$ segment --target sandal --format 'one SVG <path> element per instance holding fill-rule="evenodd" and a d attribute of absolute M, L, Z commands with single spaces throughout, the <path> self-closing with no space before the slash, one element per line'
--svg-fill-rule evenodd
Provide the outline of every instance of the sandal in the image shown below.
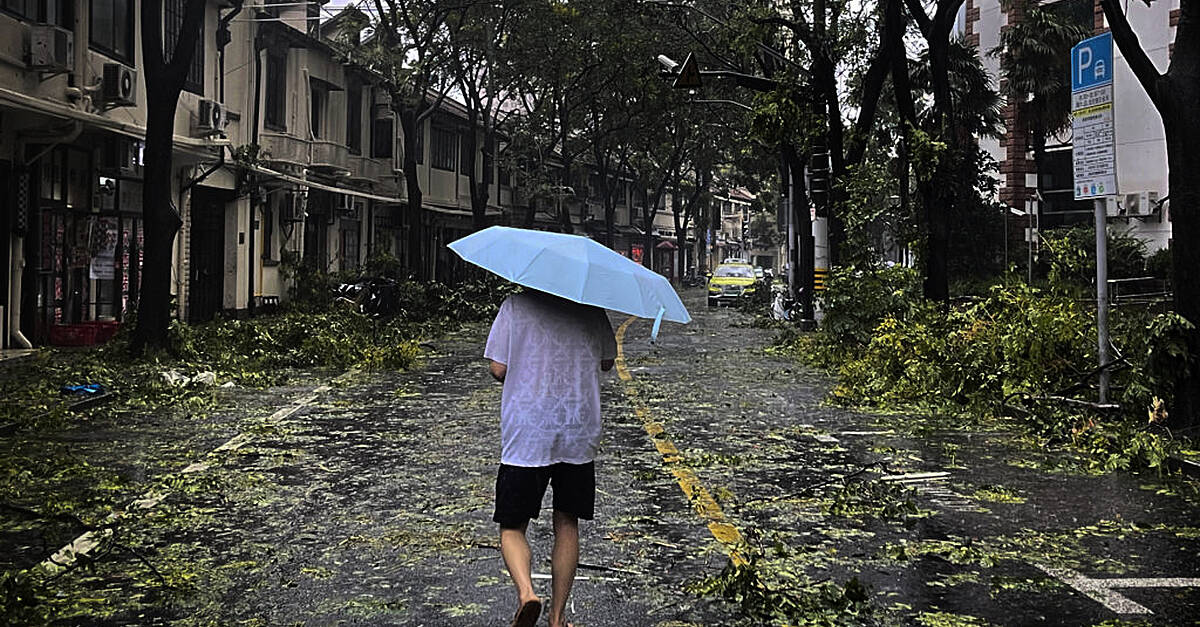
<path fill-rule="evenodd" d="M 534 627 L 541 613 L 542 605 L 540 600 L 536 599 L 522 603 L 511 623 L 511 627 Z"/>

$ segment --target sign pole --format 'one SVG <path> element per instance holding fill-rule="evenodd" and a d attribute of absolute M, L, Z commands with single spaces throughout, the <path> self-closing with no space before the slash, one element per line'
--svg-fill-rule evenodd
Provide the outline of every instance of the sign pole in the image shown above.
<path fill-rule="evenodd" d="M 1097 261 L 1096 261 L 1098 356 L 1099 365 L 1101 369 L 1099 375 L 1099 404 L 1108 404 L 1110 376 L 1108 367 L 1109 359 L 1108 308 L 1109 298 L 1107 280 L 1106 203 L 1104 199 L 1094 199 Z"/>
<path fill-rule="evenodd" d="M 1071 52 L 1072 124 L 1074 200 L 1092 199 L 1094 204 L 1096 244 L 1097 343 L 1099 367 L 1099 403 L 1108 404 L 1110 378 L 1109 361 L 1107 258 L 1107 197 L 1118 193 L 1117 179 L 1113 79 L 1113 44 L 1111 32 L 1082 40 Z"/>

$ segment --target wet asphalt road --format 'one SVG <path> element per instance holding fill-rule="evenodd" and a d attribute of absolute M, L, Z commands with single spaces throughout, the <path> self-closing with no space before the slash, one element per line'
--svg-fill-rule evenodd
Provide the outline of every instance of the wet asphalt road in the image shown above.
<path fill-rule="evenodd" d="M 868 586 L 876 612 L 862 621 L 877 624 L 970 625 L 1091 625 L 1120 620 L 1159 625 L 1192 624 L 1200 615 L 1200 588 L 1177 578 L 1200 578 L 1200 509 L 1151 476 L 1091 473 L 1059 452 L 1040 451 L 1010 434 L 917 430 L 907 417 L 864 414 L 822 405 L 832 383 L 826 376 L 764 352 L 775 332 L 752 327 L 738 311 L 706 309 L 699 290 L 684 295 L 697 320 L 689 326 L 665 325 L 658 345 L 648 345 L 649 321 L 628 324 L 623 338 L 624 378 L 614 374 L 605 381 L 606 437 L 598 461 L 598 518 L 582 526 L 582 565 L 572 598 L 571 617 L 577 627 L 735 625 L 737 607 L 687 591 L 688 585 L 722 572 L 730 549 L 709 530 L 715 516 L 753 546 L 777 547 L 762 559 L 772 567 L 839 583 L 855 576 Z M 96 624 L 506 625 L 515 605 L 490 518 L 497 456 L 499 385 L 490 380 L 480 356 L 487 325 L 476 325 L 436 341 L 424 367 L 410 373 L 356 373 L 283 418 L 271 414 L 305 389 L 244 394 L 207 437 L 188 440 L 191 451 L 209 450 L 237 433 L 246 434 L 239 445 L 207 459 L 212 466 L 174 481 L 163 505 L 139 521 L 131 537 L 168 576 L 183 579 L 189 594 L 163 596 L 102 570 L 88 581 L 91 593 L 138 599 L 137 609 L 67 621 Z M 531 525 L 535 578 L 548 576 L 551 535 L 546 514 Z M 534 580 L 542 596 L 549 595 L 549 580 Z M 884 510 L 889 503 L 907 504 L 899 514 Z M 183 462 L 161 468 L 178 474 Z"/>

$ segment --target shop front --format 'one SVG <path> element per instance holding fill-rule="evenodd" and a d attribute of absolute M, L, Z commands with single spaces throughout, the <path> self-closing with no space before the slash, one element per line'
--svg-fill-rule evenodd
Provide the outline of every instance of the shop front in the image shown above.
<path fill-rule="evenodd" d="M 33 315 L 22 316 L 24 331 L 34 344 L 85 345 L 107 340 L 137 304 L 144 237 L 142 225 L 141 142 L 112 135 L 84 137 L 77 144 L 54 147 L 39 158 L 23 175 L 33 203 L 33 219 L 26 239 L 25 310 Z"/>

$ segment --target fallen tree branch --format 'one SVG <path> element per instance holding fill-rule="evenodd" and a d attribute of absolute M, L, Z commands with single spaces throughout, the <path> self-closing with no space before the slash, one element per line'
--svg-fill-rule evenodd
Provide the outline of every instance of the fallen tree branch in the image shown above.
<path fill-rule="evenodd" d="M 87 524 L 83 520 L 72 514 L 66 513 L 46 514 L 33 509 L 17 505 L 4 501 L 0 501 L 0 509 L 21 515 L 32 520 L 39 520 L 49 522 L 62 522 L 70 524 L 84 530 L 90 531 L 94 531 L 98 529 L 96 526 Z"/>

